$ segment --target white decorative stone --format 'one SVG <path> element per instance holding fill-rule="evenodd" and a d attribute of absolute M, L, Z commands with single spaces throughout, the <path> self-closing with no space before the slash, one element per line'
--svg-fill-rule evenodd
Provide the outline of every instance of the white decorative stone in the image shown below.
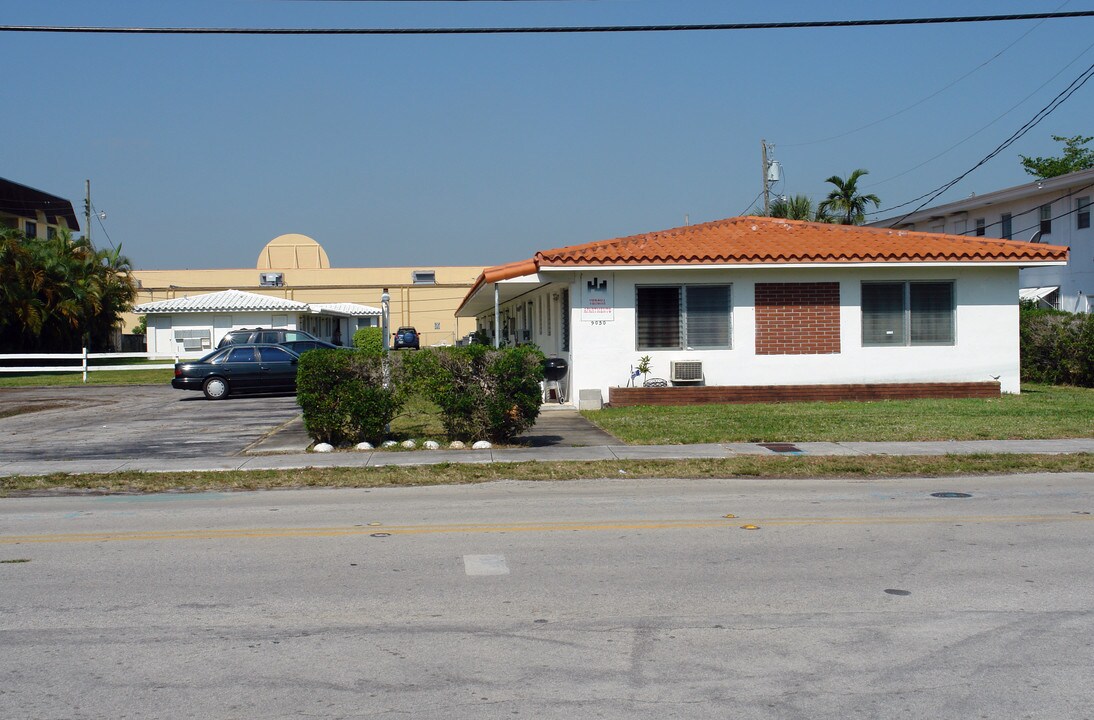
<path fill-rule="evenodd" d="M 491 449 L 492 447 L 491 443 L 485 440 L 481 440 L 476 442 L 472 445 L 472 449 L 476 450 Z"/>
<path fill-rule="evenodd" d="M 368 442 L 360 442 L 354 447 L 358 450 L 362 451 L 373 450 L 374 446 Z"/>
<path fill-rule="evenodd" d="M 385 448 L 389 448 L 397 446 L 397 442 L 393 440 L 387 440 L 383 442 L 381 447 Z"/>
<path fill-rule="evenodd" d="M 440 448 L 440 444 L 432 440 L 428 440 L 423 443 L 423 448 L 429 450 L 436 450 Z"/>
<path fill-rule="evenodd" d="M 319 453 L 331 453 L 334 449 L 332 445 L 328 443 L 318 443 L 313 447 L 313 451 Z"/>
<path fill-rule="evenodd" d="M 463 442 L 458 440 L 454 440 L 448 445 L 452 449 L 463 449 L 467 446 Z"/>
<path fill-rule="evenodd" d="M 401 442 L 401 447 L 408 449 L 413 449 L 417 446 L 415 441 L 411 439 Z"/>

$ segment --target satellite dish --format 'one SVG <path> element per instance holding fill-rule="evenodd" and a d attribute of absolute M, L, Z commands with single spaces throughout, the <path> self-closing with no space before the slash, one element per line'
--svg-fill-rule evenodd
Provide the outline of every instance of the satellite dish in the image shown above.
<path fill-rule="evenodd" d="M 1041 241 L 1042 231 L 1038 230 L 1033 234 L 1028 242 L 1031 243 L 1038 243 Z"/>

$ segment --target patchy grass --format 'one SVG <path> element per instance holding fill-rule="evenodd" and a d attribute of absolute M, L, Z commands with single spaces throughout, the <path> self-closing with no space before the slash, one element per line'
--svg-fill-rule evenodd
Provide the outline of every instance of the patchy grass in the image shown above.
<path fill-rule="evenodd" d="M 355 488 L 471 484 L 501 480 L 548 481 L 607 478 L 671 478 L 675 479 L 732 478 L 780 479 L 939 477 L 1008 474 L 1032 472 L 1094 472 L 1094 453 L 1054 455 L 849 456 L 821 457 L 750 456 L 721 459 L 650 461 L 542 462 L 475 464 L 447 464 L 407 467 L 341 468 L 170 473 L 59 474 L 0 478 L 0 496 L 22 496 L 49 493 L 101 494 L 232 491 L 314 487 Z"/>
<path fill-rule="evenodd" d="M 916 400 L 863 402 L 723 405 L 611 408 L 583 413 L 588 419 L 625 442 L 633 444 L 686 444 L 727 442 L 902 441 L 1009 439 L 1035 439 L 1089 437 L 1094 427 L 1094 389 L 1039 385 L 1024 386 L 1021 394 L 989 399 Z"/>

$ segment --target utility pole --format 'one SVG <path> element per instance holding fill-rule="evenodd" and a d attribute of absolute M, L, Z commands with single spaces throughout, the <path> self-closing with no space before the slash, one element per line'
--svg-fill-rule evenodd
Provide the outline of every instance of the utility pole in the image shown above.
<path fill-rule="evenodd" d="M 770 209 L 768 175 L 767 143 L 765 139 L 761 139 L 762 167 L 762 180 L 764 216 L 769 215 Z"/>
<path fill-rule="evenodd" d="M 90 182 L 88 178 L 85 182 L 86 195 L 85 200 L 85 224 L 86 222 L 85 236 L 90 245 L 91 237 L 91 205 Z"/>

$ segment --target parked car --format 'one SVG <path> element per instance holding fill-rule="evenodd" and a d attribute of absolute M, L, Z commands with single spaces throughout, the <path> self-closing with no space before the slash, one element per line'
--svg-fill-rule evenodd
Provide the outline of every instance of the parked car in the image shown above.
<path fill-rule="evenodd" d="M 299 355 L 280 345 L 268 344 L 231 344 L 226 347 L 217 349 L 197 360 L 175 363 L 172 387 L 183 390 L 202 391 L 208 400 L 221 400 L 234 393 L 256 392 L 296 392 L 296 372 Z"/>
<path fill-rule="evenodd" d="M 397 350 L 400 349 L 420 349 L 420 341 L 418 333 L 414 327 L 399 327 L 394 335 L 394 341 L 393 348 Z"/>
<path fill-rule="evenodd" d="M 250 329 L 244 328 L 228 332 L 218 343 L 218 348 L 233 344 L 255 343 L 276 344 L 283 344 L 287 342 L 306 341 L 325 342 L 305 331 L 273 328 L 258 328 Z"/>
<path fill-rule="evenodd" d="M 318 349 L 327 349 L 352 350 L 355 348 L 349 348 L 318 340 L 293 340 L 279 343 L 282 347 L 286 347 L 299 355 L 309 350 Z"/>

